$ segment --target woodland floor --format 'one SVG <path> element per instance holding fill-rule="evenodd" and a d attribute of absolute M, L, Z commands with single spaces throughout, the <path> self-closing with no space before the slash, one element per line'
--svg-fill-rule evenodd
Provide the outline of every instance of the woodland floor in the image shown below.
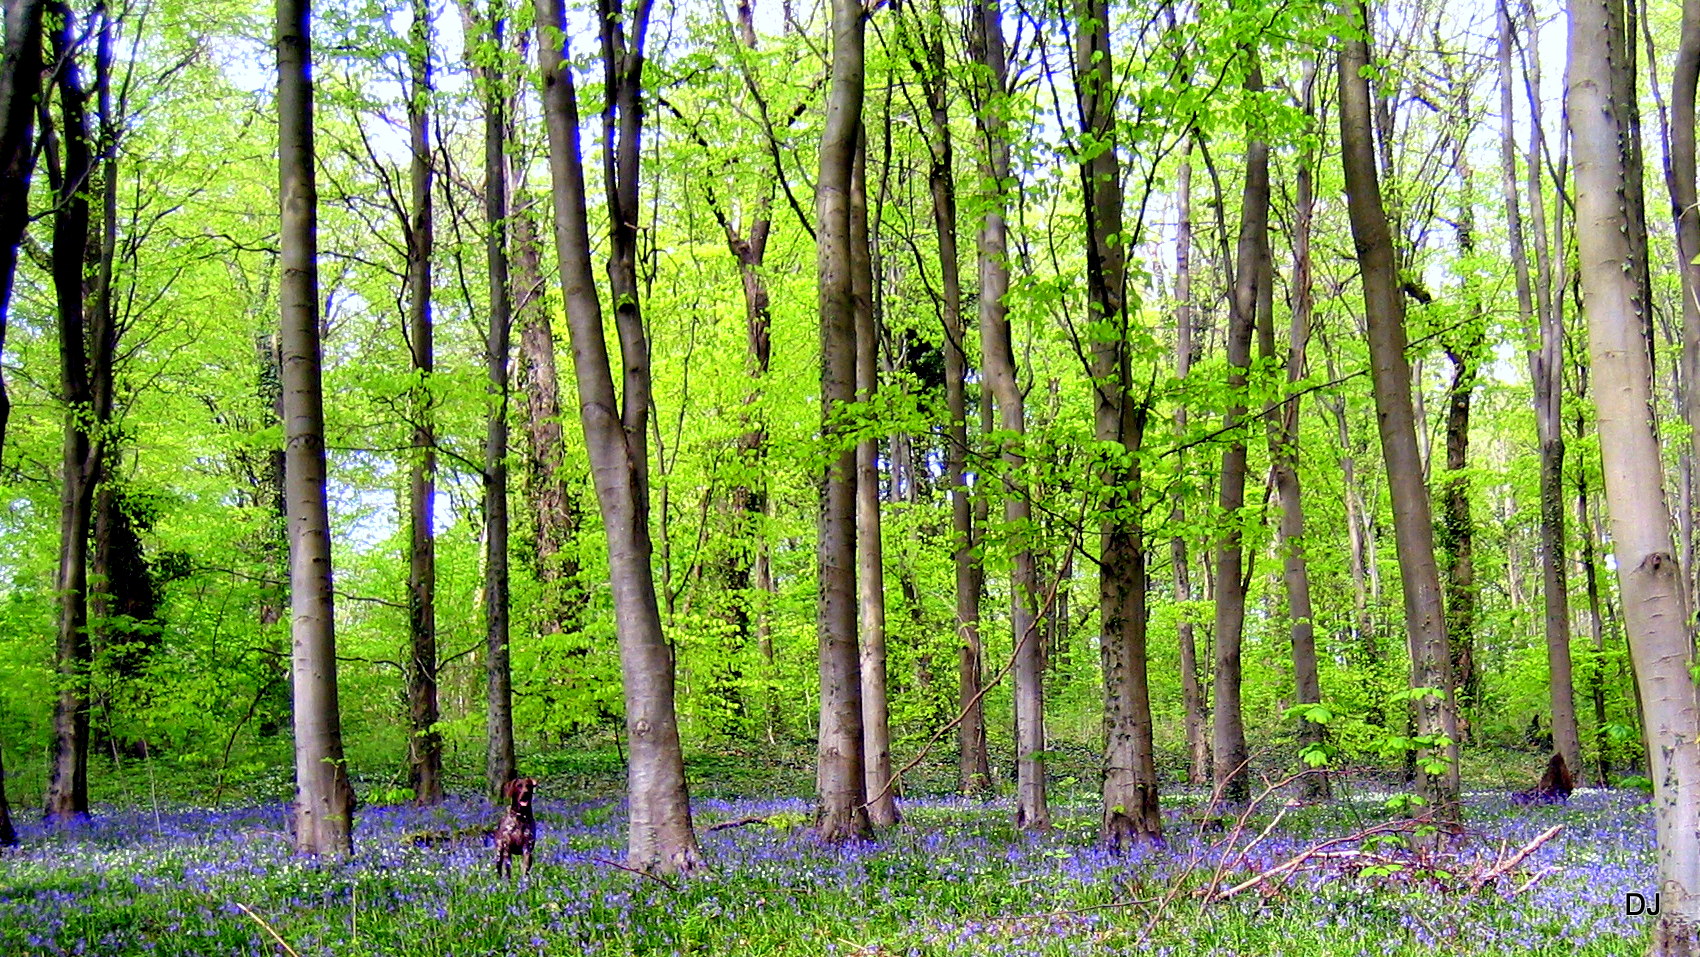
<path fill-rule="evenodd" d="M 810 840 L 806 801 L 699 799 L 694 810 L 712 871 L 675 885 L 633 876 L 605 862 L 621 860 L 623 813 L 617 801 L 564 799 L 543 789 L 538 802 L 541 843 L 534 873 L 510 884 L 495 878 L 486 829 L 497 816 L 483 799 L 458 798 L 432 809 L 367 806 L 358 811 L 355 855 L 347 861 L 313 866 L 290 856 L 282 804 L 208 810 L 107 807 L 78 828 L 46 833 L 35 816 L 23 820 L 23 847 L 0 858 L 0 954 L 408 955 L 696 954 L 745 955 L 1147 954 L 1194 957 L 1348 957 L 1541 954 L 1616 957 L 1640 951 L 1647 919 L 1625 915 L 1626 894 L 1651 891 L 1654 841 L 1645 798 L 1631 791 L 1578 791 L 1567 806 L 1517 807 L 1502 793 L 1470 795 L 1464 839 L 1420 867 L 1376 865 L 1377 855 L 1334 857 L 1224 901 L 1204 905 L 1200 891 L 1214 881 L 1225 888 L 1290 860 L 1318 843 L 1390 819 L 1381 796 L 1363 790 L 1328 805 L 1259 809 L 1241 835 L 1204 831 L 1196 821 L 1196 799 L 1165 797 L 1170 841 L 1120 858 L 1095 847 L 1096 810 L 1084 801 L 1056 806 L 1058 828 L 1042 836 L 1016 835 L 1007 803 L 924 798 L 906 803 L 906 822 L 867 844 L 827 849 Z M 1470 880 L 1555 825 L 1563 828 L 1499 880 L 1475 890 Z M 707 832 L 709 825 L 753 816 L 767 821 Z"/>

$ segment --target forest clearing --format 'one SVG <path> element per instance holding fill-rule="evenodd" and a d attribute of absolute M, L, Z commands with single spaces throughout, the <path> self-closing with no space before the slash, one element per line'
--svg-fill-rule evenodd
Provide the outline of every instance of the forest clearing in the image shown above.
<path fill-rule="evenodd" d="M 1700 0 L 5 0 L 0 97 L 0 957 L 70 954 L 1165 954 L 1190 957 L 1700 954 Z"/>

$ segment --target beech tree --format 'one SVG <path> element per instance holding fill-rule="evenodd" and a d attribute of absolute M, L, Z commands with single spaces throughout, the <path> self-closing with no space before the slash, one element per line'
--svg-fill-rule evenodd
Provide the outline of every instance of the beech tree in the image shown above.
<path fill-rule="evenodd" d="M 310 0 L 279 0 L 276 11 L 281 222 L 279 291 L 291 611 L 293 708 L 296 782 L 294 843 L 297 853 L 321 855 L 351 852 L 354 796 L 344 761 L 338 689 L 329 514 L 326 487 L 325 424 L 321 361 L 320 318 Z"/>
<path fill-rule="evenodd" d="M 417 380 L 412 393 L 413 430 L 409 490 L 409 628 L 411 639 L 408 678 L 411 727 L 408 755 L 410 785 L 419 804 L 439 804 L 443 798 L 441 736 L 436 727 L 439 716 L 437 681 L 436 562 L 433 514 L 436 496 L 436 442 L 431 381 L 435 366 L 432 310 L 433 184 L 430 108 L 433 85 L 430 63 L 431 31 L 429 3 L 419 0 L 412 6 L 412 22 L 407 39 L 407 58 L 410 70 L 407 107 L 410 161 L 410 208 L 406 224 L 408 309 L 407 322 L 408 346 Z"/>
<path fill-rule="evenodd" d="M 1106 519 L 1100 524 L 1099 599 L 1103 635 L 1101 643 L 1105 709 L 1105 743 L 1100 840 L 1113 848 L 1124 848 L 1140 841 L 1161 841 L 1162 827 L 1154 752 L 1146 644 L 1148 620 L 1140 453 L 1149 409 L 1134 389 L 1129 313 L 1120 165 L 1116 149 L 1116 101 L 1110 44 L 1110 14 L 1107 0 L 1087 0 L 1076 7 L 1075 80 L 1079 94 L 1082 197 L 1088 226 L 1086 275 L 1090 308 L 1095 439 L 1114 444 L 1114 457 L 1102 468 Z"/>
<path fill-rule="evenodd" d="M 48 38 L 57 72 L 58 124 L 43 131 L 62 159 L 62 166 L 48 166 L 57 201 L 52 233 L 51 267 L 59 334 L 61 399 L 65 406 L 58 570 L 56 580 L 59 614 L 55 659 L 60 683 L 54 715 L 53 760 L 43 813 L 52 820 L 63 821 L 88 813 L 89 677 L 92 656 L 89 638 L 89 545 L 95 497 L 111 408 L 113 339 L 109 296 L 100 294 L 90 310 L 85 268 L 91 245 L 90 185 L 96 172 L 95 150 L 101 132 L 90 123 L 87 90 L 77 56 L 81 32 L 76 18 L 63 5 L 53 10 L 59 22 Z M 110 29 L 104 14 L 96 14 L 100 39 L 96 83 L 103 89 L 110 76 Z"/>
<path fill-rule="evenodd" d="M 1363 0 L 1351 0 L 1343 9 L 1349 26 L 1340 40 L 1338 62 L 1341 143 L 1351 229 L 1360 262 L 1377 422 L 1393 506 L 1395 538 L 1398 552 L 1417 731 L 1424 743 L 1417 753 L 1418 787 L 1437 821 L 1457 820 L 1460 796 L 1456 710 L 1428 492 L 1424 482 L 1411 398 L 1411 373 L 1406 351 L 1404 296 L 1395 263 L 1393 243 L 1381 197 L 1368 81 L 1364 74 L 1369 62 L 1369 20 Z"/>
<path fill-rule="evenodd" d="M 829 844 L 868 837 L 870 829 L 865 790 L 864 715 L 857 639 L 856 534 L 856 474 L 854 444 L 845 438 L 851 430 L 842 410 L 856 398 L 856 265 L 853 181 L 864 99 L 864 7 L 854 0 L 834 0 L 831 7 L 832 67 L 815 200 L 821 355 L 821 435 L 827 459 L 821 478 L 816 553 L 819 582 L 817 603 L 820 693 L 816 833 Z"/>
<path fill-rule="evenodd" d="M 469 64 L 479 85 L 479 99 L 484 112 L 485 245 L 489 309 L 485 354 L 489 400 L 482 476 L 485 550 L 486 757 L 485 788 L 492 795 L 499 795 L 505 783 L 517 776 L 512 708 L 509 545 L 508 464 L 510 389 L 509 373 L 513 299 L 509 263 L 510 172 L 507 154 L 510 118 L 507 90 L 507 5 L 499 0 L 488 3 L 482 18 L 470 0 L 461 0 Z"/>
<path fill-rule="evenodd" d="M 1582 302 L 1594 375 L 1601 384 L 1595 399 L 1606 495 L 1624 621 L 1646 721 L 1649 773 L 1654 785 L 1653 811 L 1658 843 L 1660 911 L 1654 922 L 1650 954 L 1659 957 L 1700 954 L 1700 808 L 1691 797 L 1700 786 L 1700 703 L 1692 674 L 1696 663 L 1695 636 L 1685 599 L 1686 588 L 1671 537 L 1672 517 L 1661 482 L 1647 479 L 1662 474 L 1661 455 L 1651 406 L 1652 370 L 1642 319 L 1653 306 L 1645 294 L 1646 245 L 1626 182 L 1633 166 L 1626 155 L 1623 98 L 1635 96 L 1634 41 L 1624 8 L 1615 4 L 1570 3 L 1569 82 L 1566 100 L 1575 157 L 1575 203 Z"/>
<path fill-rule="evenodd" d="M 978 537 L 966 474 L 969 449 L 967 379 L 969 374 L 967 328 L 964 322 L 957 230 L 958 209 L 942 6 L 935 4 L 922 15 L 911 14 L 907 7 L 897 12 L 900 40 L 907 45 L 911 67 L 922 87 L 927 106 L 928 194 L 938 256 L 939 282 L 938 314 L 941 325 L 946 411 L 944 464 L 951 509 L 953 589 L 958 665 L 958 784 L 963 793 L 979 793 L 991 787 L 982 688 L 981 596 L 984 572 L 975 549 Z"/>
<path fill-rule="evenodd" d="M 1226 350 L 1229 399 L 1222 426 L 1228 437 L 1222 459 L 1219 504 L 1223 526 L 1218 539 L 1215 588 L 1216 604 L 1215 703 L 1213 733 L 1214 785 L 1226 802 L 1241 803 L 1250 798 L 1250 772 L 1241 701 L 1243 629 L 1245 625 L 1247 577 L 1244 573 L 1243 516 L 1248 453 L 1243 428 L 1247 407 L 1246 394 L 1254 333 L 1268 309 L 1273 276 L 1268 237 L 1269 199 L 1269 145 L 1254 134 L 1249 134 Z M 1247 93 L 1256 94 L 1264 88 L 1257 52 L 1249 49 L 1250 62 L 1244 84 Z"/>
<path fill-rule="evenodd" d="M 1018 538 L 1012 558 L 1010 591 L 1017 759 L 1016 826 L 1040 830 L 1050 826 L 1044 756 L 1045 747 L 1043 665 L 1038 616 L 1039 587 L 1033 549 L 1025 539 L 1032 522 L 1029 482 L 1025 474 L 1026 456 L 1019 446 L 1026 429 L 1025 399 L 1018 383 L 1006 298 L 1010 288 L 1007 211 L 1012 188 L 1009 134 L 1004 112 L 1009 92 L 1008 66 L 999 4 L 995 0 L 970 12 L 969 41 L 974 57 L 975 120 L 981 140 L 979 160 L 983 213 L 977 238 L 979 285 L 979 322 L 985 390 L 994 398 L 1000 430 L 1008 434 L 1002 450 L 1004 520 Z"/>
<path fill-rule="evenodd" d="M 627 866 L 646 872 L 691 873 L 703 864 L 691 818 L 675 710 L 673 657 L 662 629 L 652 570 L 648 506 L 648 423 L 651 381 L 646 334 L 639 309 L 636 258 L 644 44 L 652 8 L 648 0 L 640 0 L 629 16 L 617 0 L 602 10 L 601 41 L 605 77 L 604 160 L 610 217 L 609 283 L 623 366 L 623 390 L 615 391 L 603 329 L 602 309 L 593 275 L 576 96 L 571 71 L 563 6 L 556 0 L 536 0 L 538 48 L 553 190 L 556 250 L 571 339 L 582 426 L 608 545 L 609 576 L 614 595 L 630 756 L 627 779 L 631 815 L 628 836 Z"/>

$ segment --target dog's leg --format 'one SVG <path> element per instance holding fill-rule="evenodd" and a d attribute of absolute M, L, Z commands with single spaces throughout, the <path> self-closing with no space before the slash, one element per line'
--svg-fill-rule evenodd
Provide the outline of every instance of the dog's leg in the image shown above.
<path fill-rule="evenodd" d="M 523 863 L 525 876 L 529 877 L 532 869 L 533 859 L 533 847 L 529 843 L 524 850 L 523 855 Z"/>

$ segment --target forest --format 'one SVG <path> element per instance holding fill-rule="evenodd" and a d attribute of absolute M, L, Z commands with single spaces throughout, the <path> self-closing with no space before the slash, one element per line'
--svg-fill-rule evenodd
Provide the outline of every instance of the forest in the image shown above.
<path fill-rule="evenodd" d="M 3 0 L 0 121 L 0 955 L 1096 954 L 1700 956 L 1700 176 L 1700 0 L 973 0 Z"/>

